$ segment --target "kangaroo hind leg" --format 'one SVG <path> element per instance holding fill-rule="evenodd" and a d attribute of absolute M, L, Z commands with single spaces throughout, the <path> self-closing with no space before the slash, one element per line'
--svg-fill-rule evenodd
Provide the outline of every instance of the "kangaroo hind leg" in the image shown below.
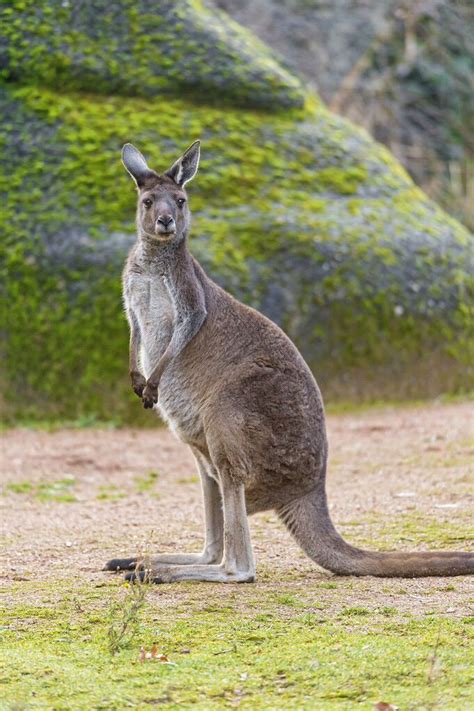
<path fill-rule="evenodd" d="M 222 560 L 223 552 L 223 531 L 224 525 L 223 521 L 222 500 L 216 473 L 210 461 L 199 452 L 193 449 L 201 480 L 205 518 L 205 542 L 203 551 L 198 554 L 162 554 L 148 558 L 148 556 L 110 559 L 105 565 L 104 570 L 116 572 L 121 571 L 140 571 L 151 566 L 155 567 L 161 564 L 185 565 L 218 563 Z"/>
<path fill-rule="evenodd" d="M 125 579 L 132 580 L 140 579 L 146 581 L 158 583 L 192 580 L 214 582 L 253 582 L 255 578 L 255 569 L 248 522 L 245 506 L 245 496 L 244 485 L 228 472 L 219 470 L 223 501 L 224 525 L 224 549 L 223 560 L 218 564 L 198 564 L 182 565 L 152 564 L 151 569 L 127 575 Z"/>

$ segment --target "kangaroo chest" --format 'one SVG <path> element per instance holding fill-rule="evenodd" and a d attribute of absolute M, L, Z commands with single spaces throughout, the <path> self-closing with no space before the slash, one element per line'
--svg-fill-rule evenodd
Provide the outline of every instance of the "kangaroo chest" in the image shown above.
<path fill-rule="evenodd" d="M 136 319 L 140 334 L 140 357 L 141 369 L 145 378 L 149 378 L 171 340 L 176 319 L 176 311 L 170 292 L 164 278 L 158 275 L 145 275 L 141 274 L 132 276 L 128 281 L 125 297 L 126 307 L 131 309 Z M 198 407 L 194 404 L 193 391 L 188 374 L 184 372 L 172 361 L 165 370 L 160 381 L 158 407 L 162 416 L 181 439 L 189 443 L 194 443 L 202 430 Z"/>
<path fill-rule="evenodd" d="M 126 304 L 134 314 L 139 329 L 141 346 L 141 363 L 144 375 L 148 378 L 166 349 L 172 337 L 174 317 L 174 308 L 168 291 L 162 277 L 158 275 L 146 275 L 134 275 L 130 278 L 126 295 Z"/>

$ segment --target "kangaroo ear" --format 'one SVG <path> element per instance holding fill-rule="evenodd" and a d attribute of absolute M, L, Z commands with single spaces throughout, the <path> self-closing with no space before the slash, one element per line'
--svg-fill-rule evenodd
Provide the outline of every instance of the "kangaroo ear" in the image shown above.
<path fill-rule="evenodd" d="M 138 149 L 131 144 L 128 143 L 123 146 L 122 153 L 122 161 L 127 171 L 135 181 L 139 188 L 143 186 L 147 178 L 157 175 L 154 170 L 149 169 L 145 159 Z"/>
<path fill-rule="evenodd" d="M 183 186 L 193 178 L 196 174 L 198 169 L 200 156 L 200 141 L 196 140 L 185 152 L 171 167 L 165 174 L 173 179 L 179 186 Z"/>

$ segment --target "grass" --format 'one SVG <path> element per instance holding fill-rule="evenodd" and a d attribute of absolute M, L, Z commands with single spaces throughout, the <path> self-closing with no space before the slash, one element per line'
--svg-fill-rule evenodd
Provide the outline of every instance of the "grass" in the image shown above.
<path fill-rule="evenodd" d="M 195 484 L 199 483 L 199 478 L 198 476 L 193 474 L 188 476 L 178 478 L 177 481 L 178 484 L 185 484 L 183 485 L 191 484 Z"/>
<path fill-rule="evenodd" d="M 435 398 L 421 399 L 378 400 L 376 399 L 360 402 L 353 400 L 328 400 L 325 404 L 325 408 L 328 415 L 361 414 L 368 412 L 391 409 L 422 408 L 430 404 L 471 402 L 474 398 L 474 392 L 455 394 L 445 393 Z M 2 416 L 0 411 L 0 432 L 16 428 L 22 428 L 41 431 L 54 432 L 64 429 L 83 429 L 87 428 L 106 429 L 118 429 L 131 426 L 127 419 L 122 420 L 117 418 L 103 419 L 94 414 L 85 415 L 71 420 L 59 417 L 50 419 L 42 417 L 35 418 L 21 417 L 10 419 Z M 142 419 L 137 417 L 137 424 L 142 428 L 153 429 L 165 426 L 158 417 L 154 418 L 149 417 Z"/>
<path fill-rule="evenodd" d="M 0 412 L 0 431 L 7 431 L 11 429 L 18 428 L 50 432 L 55 432 L 64 429 L 88 429 L 92 428 L 103 429 L 115 429 L 123 425 L 119 420 L 111 418 L 106 420 L 98 418 L 94 413 L 73 419 L 40 417 L 40 418 L 23 417 L 11 419 L 7 417 L 3 418 Z M 152 424 L 156 425 L 156 421 Z"/>
<path fill-rule="evenodd" d="M 124 492 L 120 491 L 116 485 L 111 484 L 109 485 L 105 485 L 99 486 L 97 497 L 98 500 L 105 501 L 116 501 L 122 499 L 127 495 Z"/>
<path fill-rule="evenodd" d="M 442 549 L 451 548 L 466 549 L 471 544 L 474 537 L 474 528 L 472 524 L 472 517 L 468 509 L 458 509 L 453 515 L 440 511 L 436 514 L 426 514 L 416 511 L 398 513 L 396 517 L 390 518 L 381 513 L 374 513 L 357 521 L 340 523 L 339 528 L 346 539 L 359 546 L 385 550 L 418 548 L 419 549 Z"/>
<path fill-rule="evenodd" d="M 51 570 L 40 570 L 28 552 L 25 561 L 12 568 L 13 579 L 6 582 L 0 612 L 0 711 L 146 708 L 216 710 L 236 708 L 254 710 L 269 709 L 372 709 L 379 700 L 396 705 L 403 711 L 461 711 L 473 707 L 472 670 L 474 664 L 473 617 L 466 617 L 471 596 L 466 579 L 389 580 L 334 578 L 317 570 L 298 550 L 288 564 L 282 565 L 275 541 L 275 516 L 269 514 L 254 523 L 258 573 L 256 585 L 218 585 L 187 583 L 154 587 L 124 585 L 120 577 L 94 571 L 85 579 L 53 549 Z M 462 506 L 457 511 L 410 509 L 387 515 L 387 511 L 354 513 L 339 526 L 350 542 L 371 548 L 388 549 L 469 548 L 472 535 L 468 508 Z M 44 513 L 36 495 L 46 484 L 53 494 L 78 491 L 79 505 L 131 494 L 138 506 L 146 495 L 154 496 L 167 475 L 164 469 L 159 478 L 145 467 L 122 483 L 123 491 L 110 484 L 85 488 L 80 478 L 37 483 L 21 481 L 5 487 L 4 507 L 22 503 Z M 96 543 L 87 530 L 81 540 L 85 546 L 79 570 L 99 571 L 102 560 L 116 553 L 123 531 L 113 531 Z M 147 555 L 160 538 L 174 540 L 165 522 L 143 547 Z M 172 664 L 162 664 L 158 658 L 140 661 L 141 648 L 165 653 Z M 62 525 L 65 508 L 53 503 L 47 507 Z M 430 456 L 426 486 L 434 475 L 433 465 L 445 452 Z M 275 545 L 273 557 L 260 559 L 262 548 Z M 451 451 L 469 445 L 458 438 Z M 5 535 L 3 541 L 6 551 L 12 539 Z M 106 549 L 98 560 L 96 545 Z M 457 480 L 453 492 L 462 497 Z"/>
<path fill-rule="evenodd" d="M 330 401 L 326 403 L 326 412 L 330 415 L 353 414 L 358 413 L 362 414 L 366 412 L 381 410 L 404 408 L 411 408 L 415 409 L 425 407 L 429 403 L 444 404 L 470 402 L 474 397 L 474 392 L 469 391 L 462 393 L 451 393 L 447 392 L 440 395 L 435 398 L 423 399 L 412 399 L 377 399 L 361 402 L 357 402 L 353 400 L 340 400 Z"/>
<path fill-rule="evenodd" d="M 31 495 L 39 501 L 45 502 L 50 501 L 56 502 L 71 503 L 77 500 L 72 490 L 76 484 L 74 476 L 66 476 L 65 478 L 47 482 L 46 481 L 35 483 L 27 481 L 10 483 L 5 486 L 5 490 L 16 494 Z"/>
<path fill-rule="evenodd" d="M 322 585 L 311 584 L 301 592 L 275 594 L 270 587 L 258 590 L 252 586 L 212 586 L 199 583 L 148 589 L 146 593 L 108 578 L 100 588 L 66 579 L 52 583 L 26 582 L 9 586 L 17 602 L 4 605 L 0 635 L 1 709 L 47 709 L 188 708 L 207 710 L 228 708 L 259 709 L 352 709 L 356 705 L 370 710 L 381 699 L 405 709 L 458 709 L 471 707 L 474 697 L 469 681 L 473 661 L 472 618 L 450 619 L 430 614 L 417 618 L 392 608 L 345 607 L 337 615 L 321 608 L 314 612 L 306 603 L 307 597 L 321 600 Z M 139 661 L 140 649 L 155 646 L 176 665 L 165 665 L 154 659 Z"/>
<path fill-rule="evenodd" d="M 135 477 L 135 484 L 137 492 L 142 493 L 148 492 L 153 488 L 159 477 L 159 472 L 155 471 L 151 471 L 143 476 L 139 476 Z"/>

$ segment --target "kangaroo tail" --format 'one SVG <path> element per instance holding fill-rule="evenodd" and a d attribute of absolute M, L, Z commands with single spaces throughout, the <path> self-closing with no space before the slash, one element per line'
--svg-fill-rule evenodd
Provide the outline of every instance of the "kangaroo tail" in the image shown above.
<path fill-rule="evenodd" d="M 449 552 L 379 552 L 363 550 L 348 544 L 339 534 L 332 523 L 327 505 L 326 493 L 323 485 L 281 507 L 276 511 L 305 553 L 320 566 L 339 575 L 394 577 L 406 578 L 432 576 L 453 576 L 474 574 L 474 553 L 453 551 Z"/>

